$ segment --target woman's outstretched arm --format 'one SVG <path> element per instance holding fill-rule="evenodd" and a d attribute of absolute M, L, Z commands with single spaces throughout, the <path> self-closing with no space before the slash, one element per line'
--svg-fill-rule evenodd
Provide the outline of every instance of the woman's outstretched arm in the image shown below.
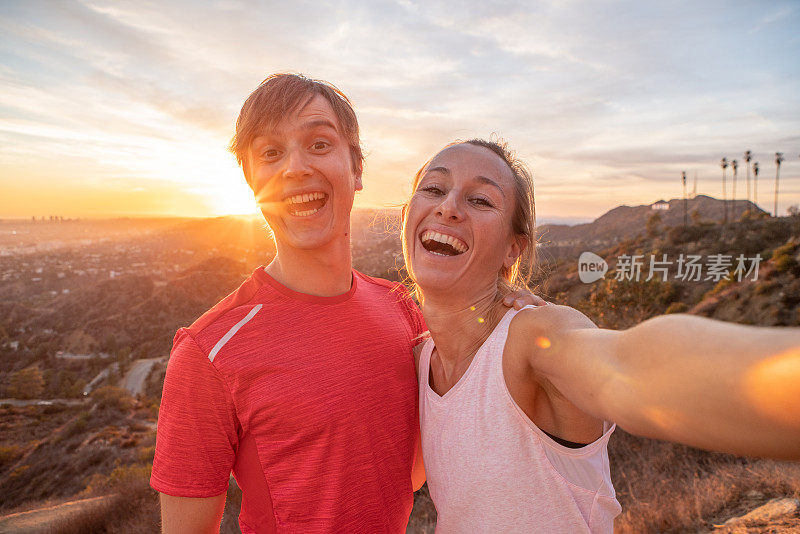
<path fill-rule="evenodd" d="M 800 460 L 800 328 L 743 326 L 689 315 L 669 315 L 656 317 L 624 331 L 598 329 L 583 314 L 569 307 L 552 305 L 522 312 L 517 327 L 530 341 L 530 361 L 536 373 L 549 381 L 579 408 L 596 417 L 614 421 L 621 427 L 634 434 L 684 443 L 695 447 L 738 454 Z"/>

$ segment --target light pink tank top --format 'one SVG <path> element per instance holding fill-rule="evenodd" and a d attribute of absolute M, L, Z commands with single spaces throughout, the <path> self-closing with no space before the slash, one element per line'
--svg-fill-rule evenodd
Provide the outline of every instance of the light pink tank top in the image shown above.
<path fill-rule="evenodd" d="M 438 514 L 436 533 L 508 533 L 512 532 L 571 533 L 612 533 L 613 518 L 621 512 L 610 477 L 607 444 L 615 425 L 605 423 L 603 435 L 596 441 L 579 449 L 567 448 L 555 442 L 536 426 L 513 400 L 506 386 L 502 371 L 502 356 L 510 323 L 517 312 L 511 309 L 504 317 L 476 354 L 464 375 L 447 393 L 440 397 L 429 385 L 430 358 L 434 345 L 430 338 L 424 346 L 419 361 L 420 414 L 423 452 L 429 490 Z"/>

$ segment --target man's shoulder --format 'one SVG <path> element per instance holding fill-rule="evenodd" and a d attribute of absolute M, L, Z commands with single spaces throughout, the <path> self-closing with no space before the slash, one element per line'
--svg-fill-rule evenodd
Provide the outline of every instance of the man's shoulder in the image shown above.
<path fill-rule="evenodd" d="M 367 275 L 358 271 L 353 270 L 359 278 L 365 282 L 368 288 L 380 294 L 385 293 L 397 294 L 398 296 L 409 297 L 409 291 L 402 282 L 388 280 Z"/>
<path fill-rule="evenodd" d="M 262 280 L 257 276 L 258 270 L 250 276 L 236 289 L 205 312 L 188 327 L 180 329 L 174 338 L 176 342 L 184 336 L 189 336 L 200 348 L 208 350 L 233 327 L 245 320 L 252 317 L 271 301 L 271 293 L 266 291 Z"/>

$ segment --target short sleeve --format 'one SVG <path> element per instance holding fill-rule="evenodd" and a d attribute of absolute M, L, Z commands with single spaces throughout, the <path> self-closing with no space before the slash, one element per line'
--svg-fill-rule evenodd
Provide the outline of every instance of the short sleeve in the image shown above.
<path fill-rule="evenodd" d="M 238 431 L 235 412 L 229 391 L 221 376 L 188 332 L 182 329 L 176 334 L 165 377 L 158 421 L 156 447 L 150 483 L 154 490 L 173 496 L 202 498 L 220 495 L 226 491 L 238 444 Z"/>

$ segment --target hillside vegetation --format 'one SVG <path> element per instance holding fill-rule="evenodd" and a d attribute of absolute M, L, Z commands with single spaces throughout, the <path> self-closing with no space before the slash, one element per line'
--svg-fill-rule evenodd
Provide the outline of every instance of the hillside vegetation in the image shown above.
<path fill-rule="evenodd" d="M 123 238 L 67 248 L 0 258 L 5 273 L 13 272 L 0 287 L 0 397 L 51 399 L 72 398 L 72 406 L 55 399 L 52 404 L 0 405 L 0 514 L 98 494 L 124 496 L 52 530 L 56 532 L 158 532 L 158 502 L 147 484 L 154 446 L 154 429 L 165 365 L 156 365 L 141 396 L 135 399 L 115 387 L 122 372 L 134 359 L 167 356 L 175 329 L 191 322 L 240 283 L 255 268 L 275 253 L 260 224 L 244 220 L 215 219 L 202 221 L 181 221 L 178 226 L 150 225 L 147 233 L 126 233 Z M 672 220 L 654 220 L 650 209 L 647 219 L 622 237 L 594 239 L 603 232 L 585 225 L 574 240 L 543 240 L 534 281 L 535 290 L 549 300 L 577 307 L 602 327 L 624 329 L 659 313 L 688 313 L 747 324 L 800 326 L 800 217 L 768 218 L 750 214 L 724 227 L 714 218 L 698 210 L 686 228 Z M 610 443 L 612 476 L 624 511 L 615 524 L 617 532 L 673 532 L 705 530 L 774 496 L 800 496 L 800 465 L 743 458 L 635 437 L 618 430 Z M 757 277 L 677 280 L 677 265 L 648 281 L 616 280 L 620 257 L 671 258 L 698 256 L 706 263 L 710 255 L 761 257 Z M 353 225 L 355 267 L 370 275 L 398 280 L 404 278 L 396 214 L 358 214 Z M 434 532 L 435 511 L 424 487 L 417 495 L 409 531 Z M 586 250 L 608 261 L 606 277 L 589 284 L 580 281 L 576 260 Z M 241 495 L 232 483 L 222 531 L 234 533 Z M 113 362 L 117 367 L 85 401 L 81 392 L 85 384 Z M 771 527 L 777 530 L 800 529 L 796 516 Z M 60 350 L 86 354 L 87 358 L 67 359 L 56 355 Z"/>

